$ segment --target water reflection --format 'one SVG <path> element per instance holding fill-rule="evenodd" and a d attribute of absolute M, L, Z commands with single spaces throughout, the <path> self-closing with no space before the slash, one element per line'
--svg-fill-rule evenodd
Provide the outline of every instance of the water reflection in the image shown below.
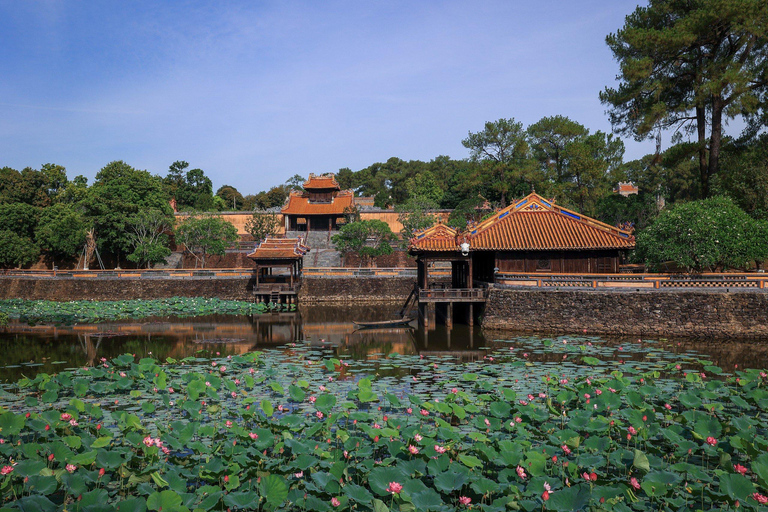
<path fill-rule="evenodd" d="M 101 358 L 109 359 L 127 351 L 141 357 L 150 355 L 164 360 L 170 357 L 180 359 L 200 352 L 204 355 L 228 355 L 283 346 L 297 340 L 305 340 L 317 348 L 331 349 L 338 357 L 358 359 L 379 359 L 390 353 L 444 355 L 467 361 L 483 359 L 495 348 L 520 357 L 528 350 L 508 341 L 515 338 L 524 339 L 531 335 L 502 331 L 483 331 L 478 327 L 456 324 L 451 330 L 440 324 L 429 329 L 396 327 L 357 330 L 352 320 L 374 321 L 395 318 L 396 307 L 302 307 L 300 311 L 250 316 L 206 316 L 194 318 L 153 318 L 140 321 L 111 322 L 93 325 L 53 326 L 13 324 L 0 333 L 0 350 L 3 355 L 0 370 L 0 381 L 12 381 L 24 376 L 32 376 L 41 371 L 50 373 L 69 368 L 101 364 Z M 662 348 L 677 354 L 696 351 L 725 369 L 768 366 L 768 345 L 764 341 L 660 340 L 639 343 L 637 338 L 612 338 L 603 336 L 607 350 L 615 360 L 644 360 L 655 357 L 652 348 Z M 530 360 L 555 363 L 560 356 L 532 351 L 527 356 Z M 582 335 L 572 343 L 586 343 Z"/>

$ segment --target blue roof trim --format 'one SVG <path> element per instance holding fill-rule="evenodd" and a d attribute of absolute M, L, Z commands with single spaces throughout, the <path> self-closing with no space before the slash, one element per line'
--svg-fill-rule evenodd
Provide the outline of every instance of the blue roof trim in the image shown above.
<path fill-rule="evenodd" d="M 476 229 L 472 231 L 471 234 L 473 235 L 477 233 L 477 230 Z"/>
<path fill-rule="evenodd" d="M 560 213 L 564 215 L 568 216 L 577 220 L 581 220 L 581 217 L 578 215 L 570 213 L 571 212 L 563 211 L 561 209 Z"/>
<path fill-rule="evenodd" d="M 499 220 L 505 217 L 509 214 L 509 211 L 508 211 L 506 212 L 505 212 L 498 217 Z"/>
<path fill-rule="evenodd" d="M 522 206 L 528 202 L 528 201 L 529 200 L 525 199 L 516 205 L 516 208 L 518 208 Z"/>
<path fill-rule="evenodd" d="M 418 234 L 417 239 L 419 239 L 423 238 L 426 234 L 427 233 L 423 233 L 419 235 Z"/>
<path fill-rule="evenodd" d="M 619 233 L 619 235 L 625 238 L 629 238 L 629 235 L 628 235 L 624 233 Z"/>
<path fill-rule="evenodd" d="M 542 199 L 541 202 L 548 207 L 551 207 L 551 204 L 546 201 Z"/>

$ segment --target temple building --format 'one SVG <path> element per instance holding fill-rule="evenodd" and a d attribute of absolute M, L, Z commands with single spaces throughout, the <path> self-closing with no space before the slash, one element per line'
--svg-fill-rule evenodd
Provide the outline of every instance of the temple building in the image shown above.
<path fill-rule="evenodd" d="M 290 193 L 286 204 L 282 209 L 286 231 L 321 231 L 328 232 L 336 230 L 346 219 L 345 214 L 352 210 L 354 203 L 353 192 L 349 190 L 342 191 L 333 174 L 319 175 L 310 174 L 308 179 L 303 185 L 303 191 L 294 191 Z"/>
<path fill-rule="evenodd" d="M 409 252 L 417 257 L 417 284 L 420 305 L 427 303 L 450 304 L 449 315 L 454 303 L 470 305 L 469 321 L 473 318 L 473 303 L 484 303 L 486 286 L 496 282 L 497 276 L 515 274 L 540 274 L 573 273 L 578 274 L 617 273 L 626 252 L 634 248 L 635 240 L 631 233 L 590 218 L 559 206 L 534 192 L 461 233 L 440 224 L 419 233 L 410 241 Z M 450 282 L 430 276 L 430 269 L 446 268 L 449 263 L 451 270 Z"/>

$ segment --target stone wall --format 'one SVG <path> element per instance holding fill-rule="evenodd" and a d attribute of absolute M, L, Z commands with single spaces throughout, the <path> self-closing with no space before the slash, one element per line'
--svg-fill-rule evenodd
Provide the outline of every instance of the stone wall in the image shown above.
<path fill-rule="evenodd" d="M 585 329 L 590 333 L 741 338 L 768 337 L 768 293 L 759 291 L 683 290 L 624 291 L 520 290 L 493 288 L 490 292 L 482 324 L 484 328 L 544 332 L 560 332 L 581 333 Z"/>
<path fill-rule="evenodd" d="M 300 304 L 370 304 L 393 303 L 404 303 L 415 284 L 415 279 L 411 277 L 344 277 L 322 278 L 304 277 L 298 299 Z"/>
<path fill-rule="evenodd" d="M 72 278 L 49 279 L 45 278 L 0 278 L 0 299 L 9 299 L 20 298 L 32 300 L 54 300 L 59 301 L 82 300 L 120 300 L 180 297 L 205 297 L 235 300 L 253 300 L 252 292 L 253 284 L 249 278 L 218 278 L 207 278 L 164 279 L 160 278 L 142 279 Z"/>

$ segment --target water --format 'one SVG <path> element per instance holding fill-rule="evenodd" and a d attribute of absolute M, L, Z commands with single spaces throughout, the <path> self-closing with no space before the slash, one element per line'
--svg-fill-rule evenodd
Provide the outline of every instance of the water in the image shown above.
<path fill-rule="evenodd" d="M 529 341 L 550 338 L 556 343 L 586 344 L 595 339 L 605 340 L 605 360 L 649 360 L 661 348 L 673 354 L 697 354 L 724 368 L 768 368 L 768 340 L 733 341 L 681 339 L 677 340 L 621 338 L 607 336 L 593 337 L 588 333 L 556 333 L 537 335 L 504 331 L 483 331 L 477 326 L 456 325 L 450 330 L 441 325 L 429 330 L 398 327 L 356 330 L 352 320 L 382 320 L 396 317 L 396 307 L 351 307 L 305 306 L 296 312 L 246 316 L 215 315 L 192 318 L 150 318 L 138 321 L 112 322 L 88 325 L 60 326 L 13 324 L 0 333 L 0 351 L 3 355 L 0 365 L 0 382 L 14 381 L 24 376 L 31 377 L 40 372 L 52 373 L 70 368 L 97 365 L 102 358 L 110 359 L 124 353 L 131 353 L 141 357 L 152 355 L 162 360 L 169 358 L 179 359 L 199 353 L 205 356 L 226 355 L 273 348 L 290 350 L 289 343 L 304 340 L 341 358 L 375 361 L 390 353 L 442 355 L 466 361 L 484 359 L 493 349 L 510 348 L 518 357 L 528 353 L 529 360 L 562 365 L 561 356 L 530 348 Z"/>

